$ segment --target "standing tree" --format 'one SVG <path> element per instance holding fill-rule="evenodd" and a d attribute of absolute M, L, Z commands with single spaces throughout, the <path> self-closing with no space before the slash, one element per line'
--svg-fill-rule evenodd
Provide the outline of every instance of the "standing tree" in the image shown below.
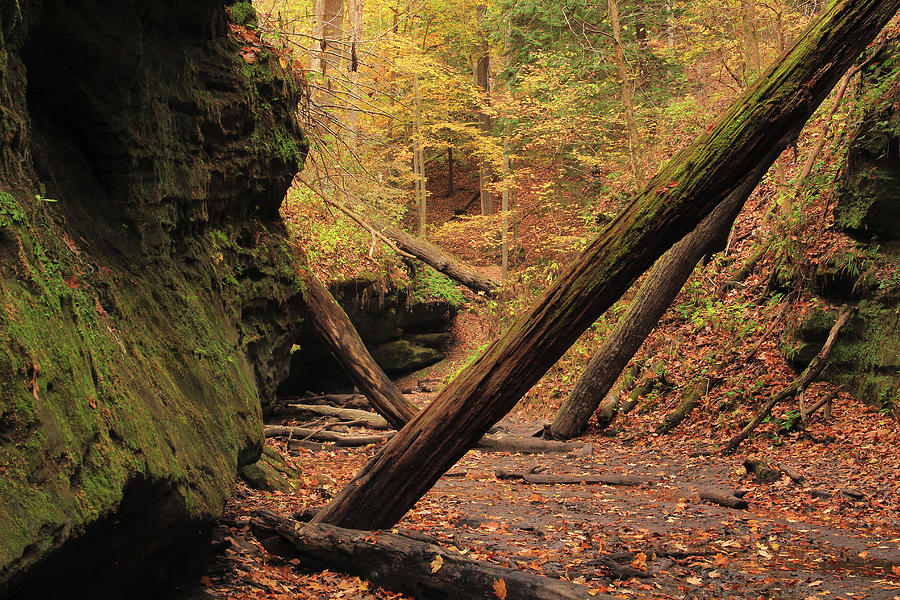
<path fill-rule="evenodd" d="M 630 155 L 637 190 L 641 190 L 646 182 L 640 151 L 640 140 L 635 117 L 632 92 L 634 87 L 632 79 L 629 75 L 625 59 L 622 43 L 622 32 L 619 15 L 618 6 L 616 0 L 608 0 L 609 17 L 613 34 L 614 46 L 614 56 L 617 73 L 621 88 L 622 101 L 628 130 Z"/>

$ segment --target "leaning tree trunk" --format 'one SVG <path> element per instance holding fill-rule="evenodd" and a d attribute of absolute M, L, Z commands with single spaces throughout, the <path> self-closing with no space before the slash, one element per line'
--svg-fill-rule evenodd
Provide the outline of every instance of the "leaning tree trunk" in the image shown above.
<path fill-rule="evenodd" d="M 803 125 L 858 54 L 900 7 L 900 0 L 835 0 L 796 42 L 794 48 L 757 81 L 711 130 L 674 158 L 585 251 L 532 308 L 438 395 L 430 406 L 416 415 L 316 517 L 316 521 L 363 529 L 385 528 L 394 525 L 472 445 L 528 391 L 580 335 L 671 245 L 690 231 L 756 169 L 770 166 L 781 151 L 796 138 Z"/>
<path fill-rule="evenodd" d="M 348 376 L 368 398 L 373 408 L 393 426 L 400 430 L 416 413 L 418 408 L 404 398 L 369 353 L 354 326 L 343 310 L 316 276 L 308 270 L 303 270 L 300 275 L 304 288 L 304 298 L 307 308 L 307 315 L 317 333 L 342 367 Z"/>
<path fill-rule="evenodd" d="M 362 216 L 334 199 L 322 196 L 323 199 L 343 212 L 358 223 L 383 239 L 389 241 L 392 249 L 418 259 L 428 265 L 474 291 L 491 295 L 499 290 L 501 283 L 488 276 L 478 272 L 467 264 L 460 261 L 429 242 L 417 237 L 374 217 Z"/>
<path fill-rule="evenodd" d="M 578 435 L 587 428 L 589 420 L 622 371 L 670 305 L 701 258 L 714 250 L 730 229 L 734 220 L 762 174 L 762 169 L 758 168 L 749 174 L 742 184 L 723 202 L 690 234 L 676 244 L 657 261 L 630 305 L 627 312 L 604 341 L 599 351 L 593 356 L 571 394 L 559 409 L 551 427 L 553 437 L 568 439 Z"/>

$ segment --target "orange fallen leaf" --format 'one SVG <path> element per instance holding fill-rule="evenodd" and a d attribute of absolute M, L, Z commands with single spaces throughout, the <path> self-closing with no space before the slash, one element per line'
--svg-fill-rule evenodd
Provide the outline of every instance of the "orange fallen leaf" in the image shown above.
<path fill-rule="evenodd" d="M 507 595 L 507 591 L 506 587 L 505 580 L 501 579 L 495 579 L 493 583 L 493 590 L 496 597 L 500 600 L 505 600 Z"/>

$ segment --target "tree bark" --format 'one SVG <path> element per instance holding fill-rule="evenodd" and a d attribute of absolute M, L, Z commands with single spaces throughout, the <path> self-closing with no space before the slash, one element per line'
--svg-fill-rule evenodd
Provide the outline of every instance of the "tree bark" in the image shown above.
<path fill-rule="evenodd" d="M 356 575 L 384 588 L 411 595 L 420 600 L 495 600 L 499 598 L 539 600 L 587 600 L 591 598 L 612 599 L 609 595 L 591 596 L 586 587 L 564 580 L 548 578 L 469 558 L 436 545 L 389 532 L 359 531 L 323 524 L 305 523 L 289 520 L 270 511 L 263 510 L 255 512 L 250 524 L 254 534 L 269 552 L 287 558 L 299 558 L 305 568 L 332 570 Z"/>
<path fill-rule="evenodd" d="M 587 428 L 591 416 L 630 360 L 670 305 L 702 257 L 726 235 L 762 173 L 758 166 L 745 179 L 743 183 L 690 234 L 676 244 L 654 265 L 625 314 L 605 340 L 599 351 L 594 355 L 572 392 L 558 411 L 551 428 L 552 436 L 566 439 L 577 436 Z"/>
<path fill-rule="evenodd" d="M 756 169 L 771 166 L 778 154 L 796 138 L 803 125 L 862 49 L 878 33 L 900 7 L 900 0 L 836 0 L 814 21 L 789 52 L 737 102 L 709 131 L 676 156 L 637 196 L 558 279 L 535 305 L 441 392 L 436 399 L 393 438 L 316 517 L 316 521 L 365 528 L 389 527 L 398 521 L 470 447 L 526 393 L 596 319 L 672 244 L 689 232 Z"/>
<path fill-rule="evenodd" d="M 617 3 L 616 0 L 607 0 L 610 20 L 613 33 L 615 65 L 620 82 L 622 99 L 629 136 L 630 153 L 637 191 L 643 188 L 646 183 L 640 149 L 640 139 L 635 118 L 632 94 L 633 88 L 633 82 L 628 73 L 622 45 L 622 35 Z"/>
<path fill-rule="evenodd" d="M 485 103 L 490 105 L 491 97 L 490 58 L 490 50 L 487 40 L 482 40 L 479 49 L 480 55 L 477 60 L 475 68 L 476 84 L 483 91 Z M 494 196 L 487 186 L 492 180 L 492 168 L 490 162 L 485 158 L 480 161 L 479 168 L 479 186 L 482 215 L 489 215 L 494 213 Z M 480 125 L 485 137 L 489 134 L 492 124 L 491 117 L 487 111 L 482 111 L 480 117 Z M 486 8 L 482 6 L 477 9 L 483 15 Z"/>
<path fill-rule="evenodd" d="M 345 313 L 328 291 L 310 271 L 304 269 L 300 274 L 303 284 L 307 315 L 316 331 L 349 377 L 367 397 L 375 410 L 384 417 L 395 428 L 400 429 L 416 414 L 417 408 L 402 396 L 387 376 L 370 355 L 358 333 Z"/>

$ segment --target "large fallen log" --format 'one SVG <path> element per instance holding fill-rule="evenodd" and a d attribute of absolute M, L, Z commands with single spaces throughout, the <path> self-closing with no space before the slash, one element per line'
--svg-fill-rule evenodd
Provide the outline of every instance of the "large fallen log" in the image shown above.
<path fill-rule="evenodd" d="M 266 426 L 264 430 L 265 437 L 288 437 L 293 440 L 302 441 L 334 442 L 339 446 L 359 446 L 382 442 L 391 439 L 397 431 L 388 431 L 378 435 L 349 435 L 328 431 L 324 428 L 314 429 L 301 427 L 279 426 Z"/>
<path fill-rule="evenodd" d="M 348 376 L 368 398 L 373 408 L 380 414 L 396 429 L 402 428 L 418 410 L 411 402 L 405 399 L 372 357 L 347 315 L 313 273 L 303 267 L 299 275 L 302 280 L 307 315 L 317 333 Z"/>
<path fill-rule="evenodd" d="M 586 587 L 568 581 L 548 578 L 471 559 L 436 545 L 389 532 L 352 530 L 325 524 L 301 523 L 289 520 L 270 511 L 256 511 L 250 522 L 252 531 L 268 552 L 290 559 L 299 559 L 304 567 L 315 570 L 326 569 L 356 575 L 377 586 L 411 595 L 420 600 L 496 600 L 500 598 L 538 600 L 587 600 L 591 598 L 612 599 L 609 595 L 591 595 Z"/>
<path fill-rule="evenodd" d="M 757 168 L 771 165 L 784 148 L 795 140 L 806 121 L 857 56 L 900 8 L 900 0 L 834 0 L 811 24 L 794 45 L 708 131 L 671 161 L 586 249 L 582 256 L 563 272 L 539 301 L 443 390 L 434 401 L 399 432 L 316 517 L 317 521 L 367 529 L 392 526 L 538 381 L 594 321 L 667 249 L 692 229 Z"/>
<path fill-rule="evenodd" d="M 548 473 L 517 472 L 499 469 L 494 473 L 499 479 L 510 480 L 521 480 L 528 483 L 540 484 L 581 485 L 595 485 L 600 484 L 616 486 L 638 486 L 649 481 L 635 476 L 615 474 L 587 475 L 576 475 L 572 474 L 560 475 L 546 474 Z"/>
<path fill-rule="evenodd" d="M 390 428 L 385 418 L 377 414 L 367 411 L 345 408 L 340 408 L 324 405 L 290 404 L 289 407 L 293 410 L 294 414 L 301 415 L 315 415 L 336 417 L 343 420 L 354 421 L 360 421 L 367 427 L 378 430 L 386 430 Z"/>
<path fill-rule="evenodd" d="M 477 448 L 495 451 L 517 452 L 525 454 L 534 454 L 556 452 L 569 452 L 579 450 L 584 444 L 570 443 L 542 439 L 531 437 L 521 437 L 509 435 L 501 435 L 494 437 L 486 435 L 477 442 Z"/>

